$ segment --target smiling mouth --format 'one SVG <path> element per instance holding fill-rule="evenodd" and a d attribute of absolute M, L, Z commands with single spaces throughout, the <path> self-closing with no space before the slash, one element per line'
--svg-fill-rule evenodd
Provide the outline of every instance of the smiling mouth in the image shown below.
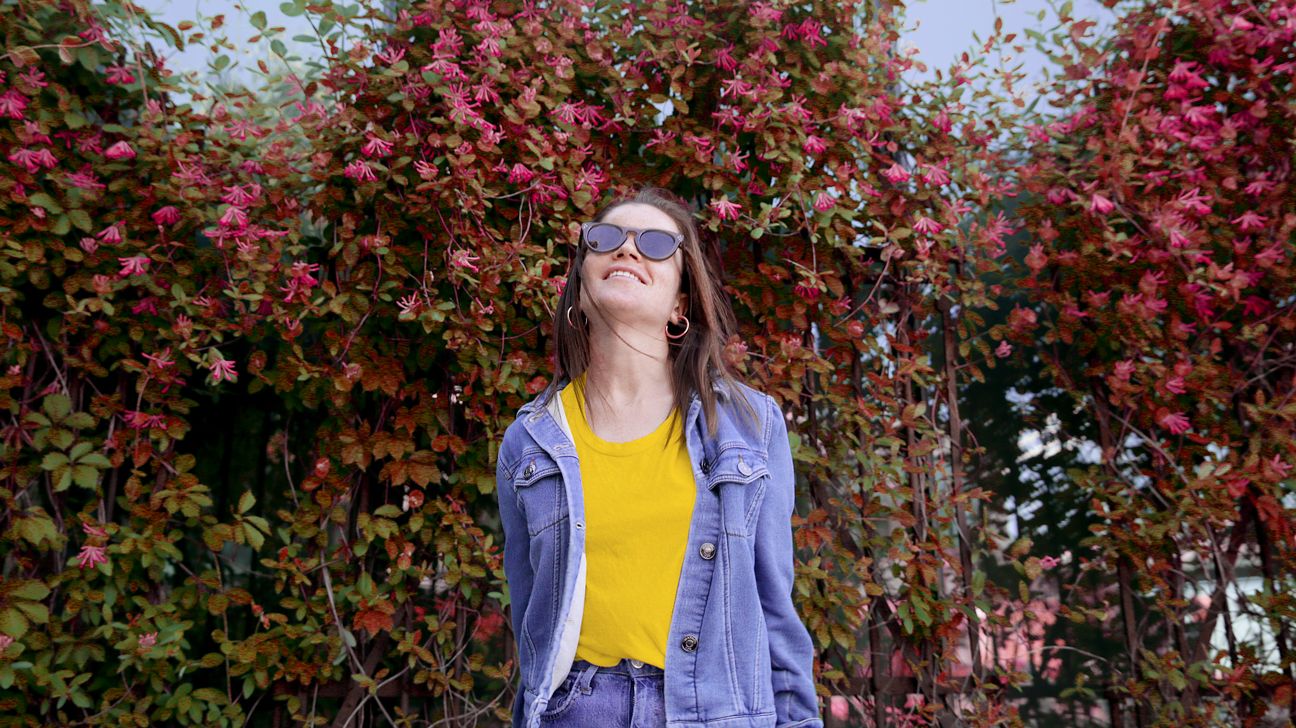
<path fill-rule="evenodd" d="M 641 285 L 645 284 L 637 276 L 624 272 L 615 272 L 606 276 L 605 280 L 619 279 L 622 278 L 638 283 Z"/>

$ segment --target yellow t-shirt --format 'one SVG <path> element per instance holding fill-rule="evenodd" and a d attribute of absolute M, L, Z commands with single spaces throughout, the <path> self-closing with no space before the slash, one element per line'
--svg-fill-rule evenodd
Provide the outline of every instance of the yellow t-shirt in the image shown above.
<path fill-rule="evenodd" d="M 560 392 L 578 456 L 584 500 L 587 573 L 585 603 L 576 657 L 601 666 L 612 666 L 624 657 L 664 668 L 666 644 L 687 543 L 697 487 L 682 431 L 678 407 L 652 433 L 632 441 L 616 443 L 601 439 L 591 430 L 577 401 L 584 379 L 583 373 Z"/>

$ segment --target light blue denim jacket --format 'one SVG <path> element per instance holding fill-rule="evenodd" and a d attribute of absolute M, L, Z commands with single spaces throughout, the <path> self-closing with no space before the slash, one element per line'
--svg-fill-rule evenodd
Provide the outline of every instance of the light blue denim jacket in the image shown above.
<path fill-rule="evenodd" d="M 776 400 L 745 385 L 737 385 L 762 417 L 754 432 L 725 386 L 716 382 L 718 430 L 715 438 L 707 438 L 700 398 L 694 393 L 686 417 L 686 442 L 698 489 L 667 642 L 664 695 L 668 728 L 823 727 L 813 677 L 813 643 L 792 602 L 794 552 L 790 519 L 793 512 L 795 476 L 785 420 Z M 578 458 L 560 397 L 554 394 L 542 409 L 537 398 L 522 406 L 505 433 L 497 459 L 497 495 L 505 534 L 504 565 L 511 597 L 511 617 L 522 681 L 513 706 L 514 728 L 536 728 L 552 696 L 571 670 L 580 632 L 586 577 L 584 510 Z"/>

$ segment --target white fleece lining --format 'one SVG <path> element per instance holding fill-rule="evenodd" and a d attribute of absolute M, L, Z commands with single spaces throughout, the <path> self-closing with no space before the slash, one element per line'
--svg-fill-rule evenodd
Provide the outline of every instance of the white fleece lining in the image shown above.
<path fill-rule="evenodd" d="M 569 673 L 577 650 L 583 615 L 583 610 L 586 591 L 586 557 L 582 540 L 582 546 L 572 604 L 560 628 L 559 644 L 551 682 L 545 691 L 546 699 L 550 698 Z M 568 423 L 559 393 L 555 393 L 546 407 L 574 446 L 574 437 Z M 572 505 L 568 499 L 570 538 L 575 541 L 575 516 L 571 513 Z"/>

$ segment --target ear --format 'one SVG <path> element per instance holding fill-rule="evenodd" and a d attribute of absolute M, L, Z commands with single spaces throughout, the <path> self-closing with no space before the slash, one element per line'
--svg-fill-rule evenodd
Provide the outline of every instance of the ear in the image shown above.
<path fill-rule="evenodd" d="M 672 312 L 672 316 L 680 316 L 685 315 L 688 310 L 688 294 L 683 292 L 678 294 L 676 304 Z"/>

